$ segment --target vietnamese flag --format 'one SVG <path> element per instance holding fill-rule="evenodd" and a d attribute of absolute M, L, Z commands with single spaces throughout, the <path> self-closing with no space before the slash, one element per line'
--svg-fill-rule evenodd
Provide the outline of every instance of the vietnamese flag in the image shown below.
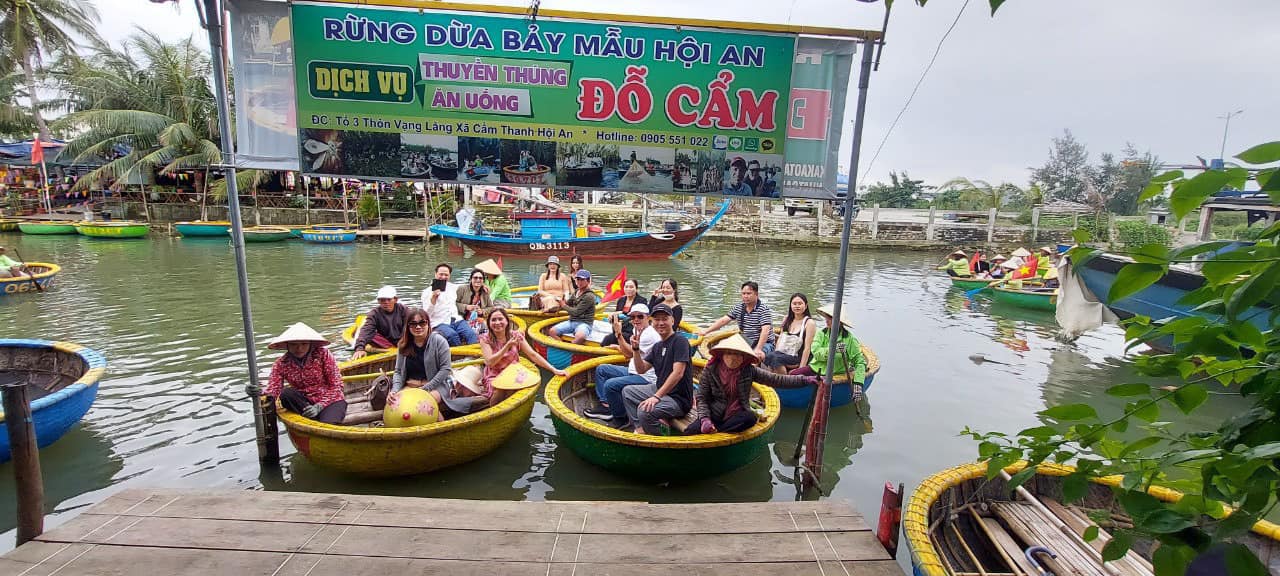
<path fill-rule="evenodd" d="M 496 265 L 499 270 L 505 271 L 503 267 L 503 262 L 502 257 L 499 256 L 496 260 Z"/>
<path fill-rule="evenodd" d="M 975 272 L 981 257 L 981 253 L 976 251 L 969 262 L 969 269 L 970 273 Z"/>
<path fill-rule="evenodd" d="M 606 293 L 601 302 L 609 302 L 625 296 L 623 288 L 627 280 L 626 269 L 624 266 L 619 274 L 612 279 L 606 286 Z"/>
<path fill-rule="evenodd" d="M 1037 274 L 1038 260 L 1034 255 L 1028 258 L 1029 262 L 1025 260 L 1020 267 L 1013 271 L 1010 277 L 1011 280 L 1016 280 L 1035 277 Z"/>
<path fill-rule="evenodd" d="M 44 156 L 43 147 L 37 135 L 33 142 L 30 157 L 33 165 L 44 164 Z"/>

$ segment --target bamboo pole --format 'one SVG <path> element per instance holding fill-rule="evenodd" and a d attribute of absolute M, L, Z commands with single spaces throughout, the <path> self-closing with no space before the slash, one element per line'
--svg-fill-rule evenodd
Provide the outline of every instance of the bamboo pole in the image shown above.
<path fill-rule="evenodd" d="M 1078 547 L 1088 551 L 1101 565 L 1105 571 L 1113 576 L 1119 576 L 1120 572 L 1109 563 L 1103 562 L 1101 553 L 1084 541 L 1082 537 L 1069 527 L 1032 494 L 1022 486 L 1018 486 L 1015 491 L 1019 498 L 1025 501 L 1048 520 L 1059 532 L 1066 534 L 1071 541 Z M 1011 482 L 1011 476 L 1001 469 L 1000 476 L 1007 482 Z"/>
<path fill-rule="evenodd" d="M 29 397 L 26 382 L 13 381 L 8 383 L 0 384 L 6 427 L 8 434 L 16 489 L 17 511 L 16 544 L 20 546 L 43 533 L 44 499 L 42 477 Z"/>

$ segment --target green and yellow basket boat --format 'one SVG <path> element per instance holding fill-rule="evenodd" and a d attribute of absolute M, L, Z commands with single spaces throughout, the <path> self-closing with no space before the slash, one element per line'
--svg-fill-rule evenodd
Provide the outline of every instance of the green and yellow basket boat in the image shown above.
<path fill-rule="evenodd" d="M 1030 567 L 1026 559 L 990 544 L 992 535 L 1011 549 L 1026 548 L 1028 544 L 1016 542 L 1018 530 L 1006 535 L 1007 518 L 1003 522 L 989 511 L 994 504 L 1015 500 L 1002 477 L 986 480 L 987 463 L 983 462 L 963 465 L 941 471 L 923 480 L 912 495 L 903 515 L 903 530 L 910 550 L 914 576 L 967 576 L 971 574 L 1024 574 Z M 1089 519 L 1080 515 L 1082 508 L 1100 512 L 1108 512 L 1121 523 L 1126 517 L 1111 488 L 1120 485 L 1121 476 L 1092 478 L 1085 497 L 1067 510 L 1067 514 L 1075 518 L 1073 529 L 1079 536 Z M 1046 464 L 1038 467 L 1035 476 L 1023 485 L 1026 490 L 1060 514 L 1062 510 L 1062 479 L 1075 471 L 1072 467 Z M 1251 548 L 1274 575 L 1280 570 L 1280 526 L 1262 520 L 1237 541 Z M 1130 547 L 1131 560 L 1141 563 L 1149 559 L 1155 548 L 1152 542 L 1139 540 Z M 1176 502 L 1183 496 L 1180 492 L 1153 485 L 1147 493 L 1165 502 Z M 1004 468 L 1010 476 L 1025 468 L 1025 462 Z M 1115 569 L 1118 560 L 1107 564 Z M 1101 546 L 1103 539 L 1092 543 Z M 975 558 L 983 566 L 975 566 Z"/>
<path fill-rule="evenodd" d="M 990 279 L 981 279 L 958 277 L 953 277 L 947 276 L 951 282 L 953 287 L 966 291 L 984 287 L 996 280 Z"/>
<path fill-rule="evenodd" d="M 382 412 L 371 410 L 365 392 L 379 370 L 394 371 L 395 353 L 386 353 L 340 364 L 346 386 L 345 394 L 349 405 L 347 416 L 342 425 L 326 424 L 292 413 L 277 402 L 278 416 L 294 445 L 303 456 L 319 466 L 359 476 L 386 477 L 422 474 L 475 460 L 497 449 L 528 423 L 540 386 L 534 386 L 517 391 L 497 405 L 478 412 L 432 424 L 399 428 L 382 428 Z M 454 349 L 455 368 L 483 361 L 469 355 L 460 355 Z M 530 370 L 537 370 L 533 363 L 521 357 L 520 363 Z"/>
<path fill-rule="evenodd" d="M 4 219 L 0 219 L 0 232 L 8 232 L 19 231 L 20 220 Z"/>
<path fill-rule="evenodd" d="M 1011 288 L 1007 286 L 996 286 L 991 288 L 993 301 L 999 303 L 1023 308 L 1055 312 L 1059 292 L 1057 288 L 1048 288 L 1026 287 L 1021 289 Z"/>
<path fill-rule="evenodd" d="M 246 228 L 242 230 L 244 241 L 247 243 L 260 243 L 284 241 L 292 237 L 292 232 L 289 228 L 266 226 L 256 226 L 254 227 Z"/>
<path fill-rule="evenodd" d="M 76 228 L 79 234 L 88 237 L 110 239 L 129 239 L 145 237 L 149 230 L 149 225 L 141 222 L 125 221 L 110 221 L 108 222 L 88 222 L 76 224 Z"/>
<path fill-rule="evenodd" d="M 23 264 L 31 272 L 17 277 L 5 278 L 0 278 L 0 297 L 29 292 L 38 292 L 48 288 L 53 281 L 55 275 L 59 273 L 61 269 L 57 264 L 37 262 L 27 262 Z"/>
<path fill-rule="evenodd" d="M 75 224 L 71 222 L 61 221 L 24 221 L 19 223 L 18 227 L 22 233 L 34 235 L 71 235 L 77 233 Z"/>
<path fill-rule="evenodd" d="M 742 467 L 765 454 L 772 439 L 772 432 L 782 408 L 774 390 L 758 383 L 754 385 L 753 403 L 761 404 L 763 410 L 756 425 L 744 432 L 735 434 L 721 433 L 690 436 L 660 436 L 644 435 L 616 429 L 582 415 L 583 411 L 598 406 L 594 390 L 594 369 L 601 364 L 621 364 L 625 358 L 620 355 L 595 357 L 569 367 L 565 377 L 553 377 L 547 385 L 544 399 L 550 410 L 559 443 L 587 461 L 629 479 L 655 482 L 692 480 L 716 476 Z M 694 359 L 694 378 L 698 378 L 706 363 L 700 359 Z M 679 421 L 671 423 L 677 432 L 688 422 Z"/>
<path fill-rule="evenodd" d="M 531 324 L 527 333 L 535 350 L 547 358 L 550 363 L 557 368 L 564 369 L 571 365 L 599 356 L 618 354 L 616 349 L 603 347 L 597 342 L 588 341 L 582 344 L 574 344 L 571 337 L 567 336 L 556 338 L 549 333 L 551 328 L 567 319 L 567 315 L 562 314 L 558 316 L 548 317 Z M 692 348 L 697 349 L 702 340 L 695 335 L 698 327 L 682 321 L 676 334 L 689 339 Z M 601 321 L 608 316 L 597 310 L 596 319 Z"/>

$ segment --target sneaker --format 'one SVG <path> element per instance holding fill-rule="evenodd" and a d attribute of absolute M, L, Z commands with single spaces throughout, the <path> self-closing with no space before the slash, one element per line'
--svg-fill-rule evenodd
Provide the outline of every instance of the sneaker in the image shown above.
<path fill-rule="evenodd" d="M 598 408 L 594 409 L 585 409 L 582 414 L 586 417 L 597 420 L 609 421 L 613 419 L 613 415 L 611 411 L 603 408 Z"/>

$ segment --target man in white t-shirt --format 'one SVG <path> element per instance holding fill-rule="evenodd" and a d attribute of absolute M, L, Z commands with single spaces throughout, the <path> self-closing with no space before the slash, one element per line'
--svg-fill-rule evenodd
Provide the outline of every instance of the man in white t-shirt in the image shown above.
<path fill-rule="evenodd" d="M 595 368 L 596 393 L 603 409 L 587 409 L 582 413 L 587 417 L 604 421 L 614 427 L 626 426 L 628 418 L 623 401 L 622 390 L 627 386 L 637 384 L 656 384 L 656 371 L 650 370 L 644 373 L 638 373 L 635 363 L 635 357 L 647 355 L 652 347 L 662 339 L 649 323 L 649 309 L 645 303 L 637 303 L 632 306 L 628 316 L 634 328 L 631 341 L 622 336 L 622 319 L 615 317 L 612 324 L 613 332 L 618 342 L 619 351 L 629 359 L 626 366 L 606 364 Z"/>
<path fill-rule="evenodd" d="M 431 328 L 443 336 L 451 346 L 478 343 L 478 337 L 469 324 L 458 315 L 456 297 L 457 286 L 449 282 L 453 267 L 447 263 L 439 263 L 435 269 L 434 284 L 422 291 L 422 306 L 428 315 Z"/>

